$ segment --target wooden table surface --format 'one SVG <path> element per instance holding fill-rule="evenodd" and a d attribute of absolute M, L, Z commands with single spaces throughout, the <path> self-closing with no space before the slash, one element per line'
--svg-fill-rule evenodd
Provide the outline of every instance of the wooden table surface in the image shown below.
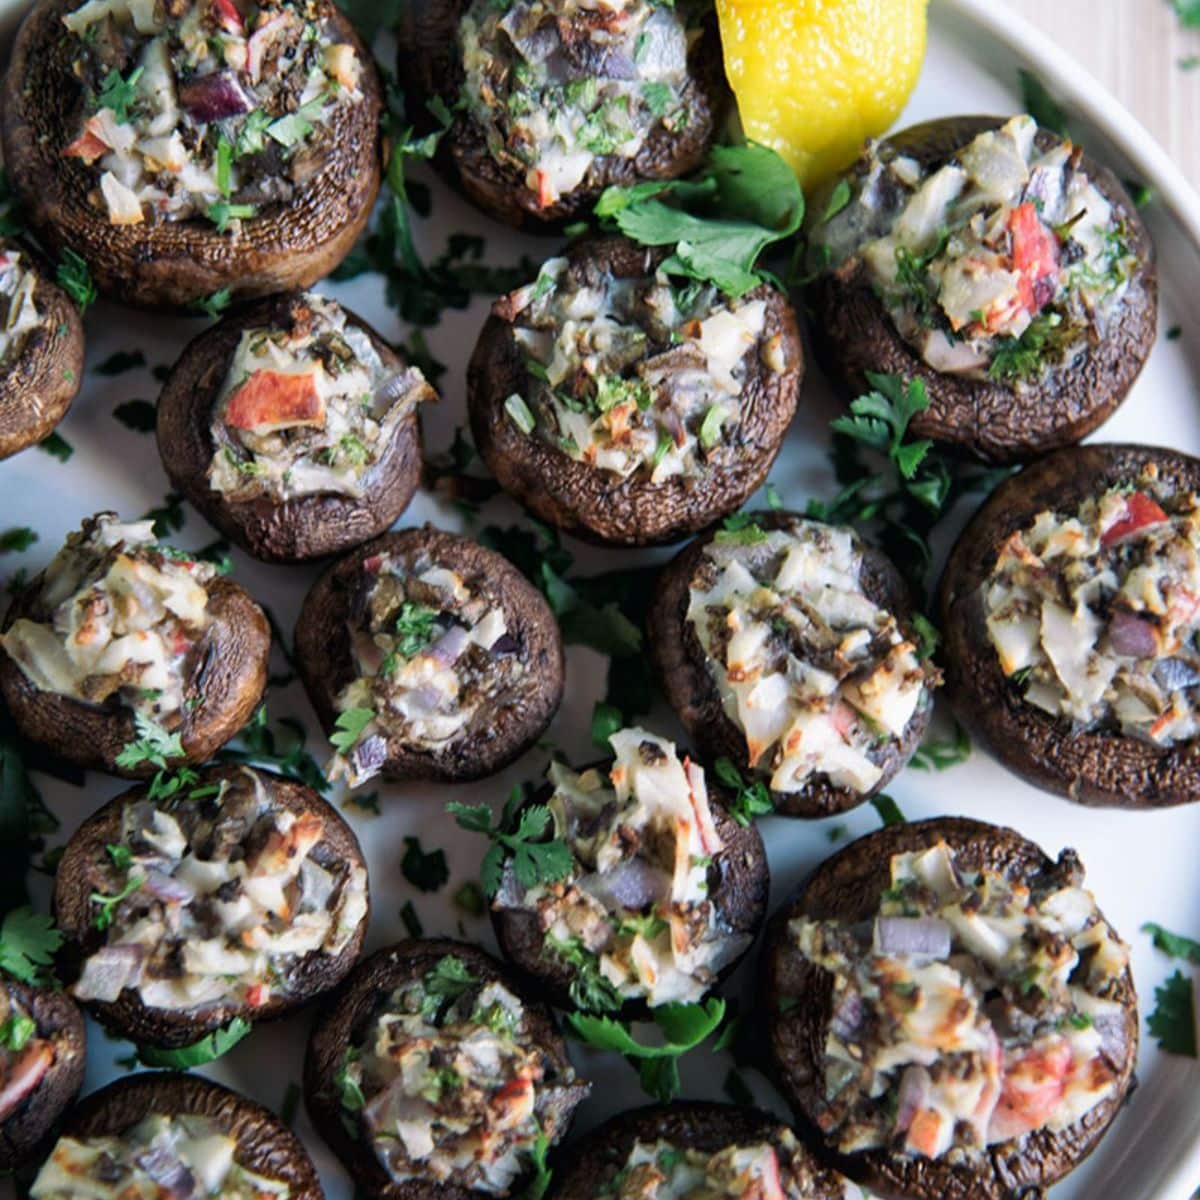
<path fill-rule="evenodd" d="M 1195 187 L 1200 188 L 1200 66 L 1186 71 L 1178 63 L 1195 55 L 1200 60 L 1200 30 L 1183 30 L 1171 5 L 1164 0 L 1004 0 L 1070 54 L 1135 115 L 1178 164 Z"/>

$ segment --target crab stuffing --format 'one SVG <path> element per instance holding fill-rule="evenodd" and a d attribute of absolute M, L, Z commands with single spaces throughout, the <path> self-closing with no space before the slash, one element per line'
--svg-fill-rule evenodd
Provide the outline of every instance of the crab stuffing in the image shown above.
<path fill-rule="evenodd" d="M 262 3 L 200 0 L 154 5 L 141 0 L 88 0 L 62 17 L 76 57 L 72 67 L 85 95 L 78 130 L 60 153 L 81 163 L 95 182 L 94 200 L 113 224 L 124 225 L 206 218 L 222 233 L 255 216 L 260 207 L 289 201 L 308 180 L 330 146 L 338 111 L 362 102 L 361 65 L 353 45 L 336 42 L 328 8 L 319 0 L 266 0 Z"/>
<path fill-rule="evenodd" d="M 185 1010 L 220 1004 L 258 1008 L 297 992 L 313 955 L 336 959 L 351 941 L 368 913 L 366 869 L 338 854 L 325 839 L 324 819 L 316 813 L 297 813 L 273 803 L 262 776 L 247 767 L 216 784 L 182 791 L 165 801 L 139 800 L 123 809 L 119 842 L 109 848 L 93 898 L 106 914 L 103 943 L 88 956 L 72 993 L 80 1000 L 115 1002 L 128 987 L 150 1009 Z"/>
<path fill-rule="evenodd" d="M 0 362 L 14 360 L 20 353 L 30 332 L 42 324 L 42 317 L 37 308 L 35 300 L 37 277 L 23 260 L 20 251 L 0 251 L 0 302 L 4 307 L 3 321 L 0 325 Z"/>
<path fill-rule="evenodd" d="M 861 545 L 851 530 L 795 518 L 784 528 L 767 532 L 756 528 L 708 544 L 690 586 L 687 619 L 702 647 L 728 717 L 745 734 L 749 766 L 778 793 L 800 792 L 814 777 L 823 776 L 833 785 L 866 794 L 881 780 L 886 751 L 900 741 L 919 706 L 928 702 L 934 674 L 919 661 L 915 647 L 893 615 L 866 596 L 861 580 Z"/>
<path fill-rule="evenodd" d="M 823 1056 L 824 1094 L 818 1122 L 844 1154 L 899 1144 L 911 1157 L 982 1156 L 989 1146 L 1044 1129 L 1058 1132 L 1072 1125 L 1112 1095 L 1131 1046 L 1119 993 L 1129 954 L 1099 913 L 1070 851 L 1027 886 L 993 870 L 966 871 L 945 841 L 926 850 L 895 855 L 890 862 L 891 885 L 882 895 L 874 922 L 792 920 L 788 932 L 803 958 L 832 975 L 833 991 Z"/>
<path fill-rule="evenodd" d="M 723 846 L 710 809 L 704 773 L 666 740 L 637 728 L 620 730 L 609 738 L 615 758 L 606 776 L 595 768 L 579 773 L 556 761 L 547 774 L 554 791 L 549 803 L 557 834 L 570 848 L 574 866 L 564 879 L 522 890 L 513 876 L 506 879 L 494 905 L 536 912 L 549 953 L 562 946 L 588 958 L 620 999 L 643 999 L 650 1005 L 698 1001 L 716 982 L 719 971 L 746 950 L 752 936 L 722 927 L 720 907 L 711 894 L 724 872 Z"/>
<path fill-rule="evenodd" d="M 398 427 L 419 404 L 437 398 L 419 370 L 409 366 L 395 373 L 386 367 L 367 332 L 349 320 L 336 302 L 308 293 L 292 303 L 273 325 L 243 331 L 214 409 L 211 431 L 215 451 L 207 473 L 211 488 L 235 502 L 249 502 L 263 496 L 277 502 L 326 492 L 361 498 L 367 478 L 385 454 Z"/>
<path fill-rule="evenodd" d="M 938 371 L 970 378 L 1018 381 L 1055 366 L 1067 368 L 1092 337 L 1102 333 L 1123 302 L 1136 262 L 1123 221 L 1083 169 L 1081 151 L 1066 140 L 1047 150 L 1038 146 L 1036 121 L 1022 114 L 970 141 L 932 172 L 884 143 L 871 143 L 856 174 L 851 201 L 818 229 L 814 243 L 824 265 L 838 270 L 861 263 L 899 333 Z"/>
<path fill-rule="evenodd" d="M 766 302 L 759 297 L 727 302 L 712 286 L 674 288 L 662 272 L 643 278 L 619 278 L 598 264 L 558 258 L 545 263 L 536 281 L 499 300 L 493 310 L 512 325 L 513 337 L 525 357 L 530 379 L 531 425 L 526 430 L 581 464 L 658 484 L 674 476 L 697 477 L 726 444 L 736 440 L 742 397 L 754 351 L 766 327 Z"/>
<path fill-rule="evenodd" d="M 663 1139 L 653 1143 L 635 1142 L 620 1170 L 598 1190 L 602 1200 L 786 1200 L 811 1195 L 815 1180 L 801 1147 L 791 1130 L 781 1126 L 768 1141 L 749 1144 L 731 1144 L 715 1152 L 677 1146 Z"/>
<path fill-rule="evenodd" d="M 354 787 L 379 773 L 388 757 L 387 744 L 393 738 L 406 746 L 435 752 L 466 736 L 477 718 L 484 717 L 527 672 L 517 640 L 510 633 L 503 608 L 492 599 L 482 579 L 469 581 L 423 554 L 416 562 L 386 553 L 368 559 L 359 593 L 351 607 L 349 635 L 357 675 L 336 697 L 337 710 L 367 715 L 354 741 L 330 762 L 329 778 L 345 777 Z"/>
<path fill-rule="evenodd" d="M 1020 688 L 1026 702 L 1081 729 L 1116 732 L 1166 747 L 1200 734 L 1200 508 L 1195 495 L 1168 492 L 1151 466 L 1138 480 L 1087 499 L 1072 513 L 1046 511 L 1008 538 L 980 592 L 988 634 L 1002 671 Z"/>
<path fill-rule="evenodd" d="M 210 624 L 207 586 L 216 576 L 212 567 L 187 558 L 156 542 L 151 521 L 122 524 L 113 513 L 103 513 L 85 521 L 81 531 L 71 534 L 42 576 L 28 613 L 17 618 L 0 638 L 0 644 L 36 688 L 95 705 L 114 700 L 158 722 L 177 723 L 187 698 L 185 693 L 194 651 Z"/>
<path fill-rule="evenodd" d="M 647 0 L 520 0 L 500 6 L 488 0 L 474 0 L 459 19 L 458 36 L 465 75 L 463 94 L 467 114 L 485 133 L 488 150 L 495 161 L 519 172 L 544 209 L 584 182 L 599 158 L 635 159 L 655 130 L 679 131 L 687 127 L 690 85 L 687 59 L 690 33 L 682 11 Z"/>
<path fill-rule="evenodd" d="M 33 1200 L 76 1200 L 83 1195 L 93 1200 L 156 1200 L 161 1197 L 218 1198 L 222 1200 L 287 1200 L 290 1190 L 285 1183 L 254 1173 L 237 1162 L 239 1144 L 215 1118 L 191 1114 L 166 1115 L 150 1114 L 118 1136 L 62 1137 L 40 1171 L 29 1193 Z"/>
<path fill-rule="evenodd" d="M 453 1184 L 468 1189 L 505 1196 L 516 1179 L 530 1168 L 539 1138 L 553 1144 L 563 1133 L 564 1114 L 587 1085 L 577 1082 L 571 1067 L 557 1068 L 537 1043 L 523 1002 L 502 984 L 473 977 L 462 960 L 451 955 L 423 977 L 393 990 L 346 1053 L 343 1095 L 362 1096 L 362 1107 L 354 1106 L 372 1151 L 394 1183 Z"/>

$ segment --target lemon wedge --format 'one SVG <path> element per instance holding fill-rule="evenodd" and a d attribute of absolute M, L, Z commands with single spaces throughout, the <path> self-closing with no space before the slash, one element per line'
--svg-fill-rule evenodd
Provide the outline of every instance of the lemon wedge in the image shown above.
<path fill-rule="evenodd" d="M 866 139 L 883 133 L 901 112 L 916 83 L 925 53 L 927 0 L 716 0 L 727 74 L 736 97 L 745 134 L 782 154 L 806 188 L 823 182 L 850 164 L 858 155 Z"/>

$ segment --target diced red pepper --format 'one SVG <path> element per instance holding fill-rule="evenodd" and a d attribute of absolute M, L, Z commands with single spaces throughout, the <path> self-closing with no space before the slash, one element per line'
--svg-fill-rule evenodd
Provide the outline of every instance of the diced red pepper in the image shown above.
<path fill-rule="evenodd" d="M 1014 270 L 1021 276 L 1018 288 L 1022 306 L 1031 313 L 1039 311 L 1053 294 L 1050 289 L 1037 287 L 1038 282 L 1055 274 L 1058 268 L 1058 245 L 1055 234 L 1042 223 L 1034 204 L 1027 202 L 1016 207 L 1009 217 L 1009 228 L 1012 238 L 1012 258 Z"/>
<path fill-rule="evenodd" d="M 220 23 L 229 31 L 239 34 L 244 33 L 245 27 L 242 15 L 232 0 L 213 0 L 213 8 Z"/>
<path fill-rule="evenodd" d="M 86 129 L 82 135 L 63 149 L 62 153 L 63 157 L 74 157 L 82 159 L 89 165 L 109 152 L 110 148 L 105 142 L 90 129 Z"/>
<path fill-rule="evenodd" d="M 225 420 L 231 427 L 248 431 L 304 425 L 322 425 L 324 421 L 324 407 L 312 373 L 295 374 L 258 370 L 229 398 Z"/>
<path fill-rule="evenodd" d="M 1166 512 L 1151 498 L 1142 492 L 1134 492 L 1127 497 L 1125 513 L 1101 534 L 1101 545 L 1107 545 L 1137 532 L 1147 526 L 1167 520 Z"/>
<path fill-rule="evenodd" d="M 253 984 L 247 990 L 246 997 L 247 1003 L 250 1007 L 255 1008 L 265 1005 L 269 999 L 269 988 L 264 984 Z"/>
<path fill-rule="evenodd" d="M 550 207 L 554 201 L 550 177 L 546 172 L 539 170 L 537 174 L 538 194 L 538 206 L 543 209 Z"/>
<path fill-rule="evenodd" d="M 370 574 L 377 574 L 382 565 L 383 557 L 380 553 L 370 556 L 363 561 L 363 570 Z"/>

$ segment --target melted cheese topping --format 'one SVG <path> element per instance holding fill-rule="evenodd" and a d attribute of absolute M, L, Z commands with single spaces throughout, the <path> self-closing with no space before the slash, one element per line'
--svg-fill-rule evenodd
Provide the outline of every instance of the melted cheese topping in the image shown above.
<path fill-rule="evenodd" d="M 1082 729 L 1108 730 L 1167 746 L 1200 734 L 1200 526 L 1200 503 L 1193 493 L 1164 496 L 1152 469 L 1131 488 L 1115 488 L 1086 501 L 1072 515 L 1045 511 L 1007 540 L 981 590 L 988 634 L 1004 673 L 1018 683 L 1027 702 Z"/>
<path fill-rule="evenodd" d="M 0 325 L 0 362 L 11 362 L 20 354 L 29 333 L 41 324 L 43 318 L 36 307 L 34 295 L 37 285 L 37 275 L 22 260 L 22 255 L 16 251 L 0 252 L 0 302 L 5 306 L 3 319 Z"/>
<path fill-rule="evenodd" d="M 512 323 L 514 340 L 525 355 L 530 378 L 528 404 L 520 395 L 510 401 L 509 414 L 525 433 L 534 434 L 579 462 L 626 477 L 636 474 L 654 484 L 678 475 L 700 477 L 715 450 L 737 441 L 742 393 L 767 320 L 764 299 L 724 301 L 713 287 L 673 288 L 664 274 L 641 278 L 618 278 L 589 264 L 573 265 L 563 257 L 546 262 L 537 281 L 498 301 L 495 310 Z M 783 368 L 776 337 L 763 350 L 764 368 L 779 373 Z"/>
<path fill-rule="evenodd" d="M 503 1195 L 531 1164 L 535 1144 L 542 1135 L 552 1144 L 563 1134 L 561 1104 L 566 1092 L 580 1088 L 570 1067 L 560 1072 L 538 1044 L 521 1001 L 501 984 L 474 979 L 460 959 L 451 957 L 423 979 L 394 991 L 346 1055 L 343 1095 L 360 1095 L 364 1103 L 355 1106 L 376 1157 L 394 1182 L 454 1183 L 460 1187 Z"/>
<path fill-rule="evenodd" d="M 368 335 L 333 301 L 308 293 L 290 307 L 287 326 L 244 330 L 214 409 L 211 429 L 215 451 L 208 473 L 210 487 L 237 502 L 266 495 L 277 501 L 318 493 L 337 493 L 361 498 L 366 480 L 387 449 L 399 424 L 422 402 L 436 397 L 419 370 L 410 367 L 394 374 L 386 368 Z"/>
<path fill-rule="evenodd" d="M 453 571 L 423 556 L 414 563 L 385 553 L 366 560 L 360 602 L 351 606 L 350 639 L 357 677 L 341 691 L 335 703 L 339 712 L 363 715 L 354 744 L 330 761 L 329 779 L 344 777 L 355 787 L 379 773 L 388 757 L 387 740 L 394 738 L 413 748 L 435 752 L 466 736 L 473 722 L 526 675 L 517 642 L 509 634 L 504 611 Z"/>
<path fill-rule="evenodd" d="M 74 70 L 84 86 L 85 100 L 76 137 L 61 152 L 88 165 L 99 184 L 95 199 L 115 225 L 206 217 L 222 232 L 255 215 L 259 207 L 289 200 L 320 169 L 330 123 L 336 108 L 362 102 L 361 63 L 352 45 L 333 42 L 325 9 L 319 0 L 275 0 L 267 5 L 230 0 L 192 0 L 170 5 L 144 0 L 88 0 L 62 18 L 79 51 Z"/>
<path fill-rule="evenodd" d="M 353 937 L 367 915 L 366 869 L 338 857 L 324 838 L 324 821 L 316 813 L 296 813 L 273 804 L 258 772 L 245 768 L 231 781 L 183 792 L 166 802 L 139 801 L 123 810 L 120 841 L 97 868 L 105 876 L 96 896 L 125 898 L 103 904 L 108 923 L 103 944 L 85 960 L 81 977 L 72 990 L 78 1000 L 116 1001 L 126 987 L 134 989 L 146 1007 L 181 1011 L 218 1003 L 235 1003 L 254 1009 L 293 991 L 293 978 L 308 971 L 310 955 L 338 956 Z"/>
<path fill-rule="evenodd" d="M 882 894 L 875 925 L 796 919 L 788 924 L 792 943 L 806 959 L 834 975 L 832 1011 L 824 1048 L 824 1104 L 818 1121 L 844 1154 L 900 1143 L 908 1155 L 936 1158 L 952 1150 L 978 1156 L 989 1146 L 1042 1129 L 1064 1130 L 1110 1096 L 1131 1048 L 1125 1041 L 1125 1013 L 1115 995 L 1128 963 L 1128 951 L 1103 920 L 1072 856 L 1066 855 L 1029 888 L 993 870 L 964 875 L 944 841 L 925 851 L 893 856 L 890 889 Z"/>
<path fill-rule="evenodd" d="M 791 1129 L 781 1126 L 772 1133 L 772 1140 L 748 1144 L 731 1144 L 715 1152 L 677 1146 L 668 1141 L 636 1142 L 618 1173 L 599 1188 L 598 1196 L 620 1200 L 802 1200 L 815 1195 L 818 1181 Z M 819 1180 L 828 1186 L 820 1191 L 821 1196 L 843 1196 L 842 1186 L 833 1184 L 831 1175 Z"/>
<path fill-rule="evenodd" d="M 720 533 L 708 544 L 690 587 L 687 619 L 698 638 L 728 716 L 745 734 L 749 765 L 778 793 L 801 791 L 814 776 L 824 776 L 834 785 L 866 794 L 881 780 L 880 751 L 901 740 L 920 703 L 927 702 L 927 673 L 894 616 L 865 595 L 861 581 L 861 546 L 852 530 L 791 517 L 786 528 L 765 532 L 754 525 L 734 534 Z"/>
<path fill-rule="evenodd" d="M 159 722 L 179 717 L 194 649 L 210 624 L 206 586 L 216 574 L 208 564 L 194 562 L 156 542 L 151 521 L 122 525 L 114 514 L 104 513 L 86 521 L 79 532 L 72 534 L 41 576 L 31 615 L 18 617 L 0 639 L 0 643 L 36 688 L 97 705 L 113 700 Z"/>
<path fill-rule="evenodd" d="M 30 1190 L 32 1200 L 161 1200 L 166 1196 L 195 1200 L 200 1197 L 219 1197 L 223 1200 L 287 1200 L 290 1190 L 285 1183 L 255 1174 L 236 1161 L 239 1144 L 216 1120 L 196 1115 L 150 1115 L 119 1136 L 61 1137 Z"/>
<path fill-rule="evenodd" d="M 818 231 L 815 243 L 825 265 L 837 267 L 853 256 L 860 259 L 900 334 L 938 371 L 979 379 L 990 377 L 1013 382 L 1040 377 L 1054 365 L 1068 366 L 1086 346 L 1092 330 L 1102 332 L 1122 301 L 1136 266 L 1121 219 L 1080 166 L 1080 151 L 1067 141 L 1044 153 L 1035 145 L 1036 123 L 1025 115 L 1014 117 L 998 130 L 981 133 L 938 170 L 926 173 L 916 161 L 874 142 L 854 176 L 852 200 Z"/>
<path fill-rule="evenodd" d="M 491 0 L 474 0 L 460 20 L 459 39 L 465 73 L 463 91 L 469 115 L 485 133 L 488 149 L 495 160 L 524 172 L 526 186 L 537 195 L 541 207 L 548 207 L 583 183 L 598 157 L 635 158 L 655 129 L 682 130 L 688 122 L 688 29 L 674 7 L 641 0 L 522 0 L 498 5 Z"/>
<path fill-rule="evenodd" d="M 615 758 L 606 776 L 594 768 L 578 773 L 556 761 L 546 775 L 555 788 L 549 803 L 557 836 L 567 843 L 575 862 L 567 878 L 523 891 L 516 882 L 510 861 L 495 907 L 536 911 L 549 953 L 565 950 L 588 957 L 619 999 L 644 999 L 651 1005 L 699 1001 L 716 982 L 719 971 L 744 951 L 752 937 L 723 928 L 720 909 L 709 896 L 710 880 L 721 879 L 723 847 L 710 809 L 704 773 L 667 740 L 637 728 L 620 730 L 609 738 Z"/>

